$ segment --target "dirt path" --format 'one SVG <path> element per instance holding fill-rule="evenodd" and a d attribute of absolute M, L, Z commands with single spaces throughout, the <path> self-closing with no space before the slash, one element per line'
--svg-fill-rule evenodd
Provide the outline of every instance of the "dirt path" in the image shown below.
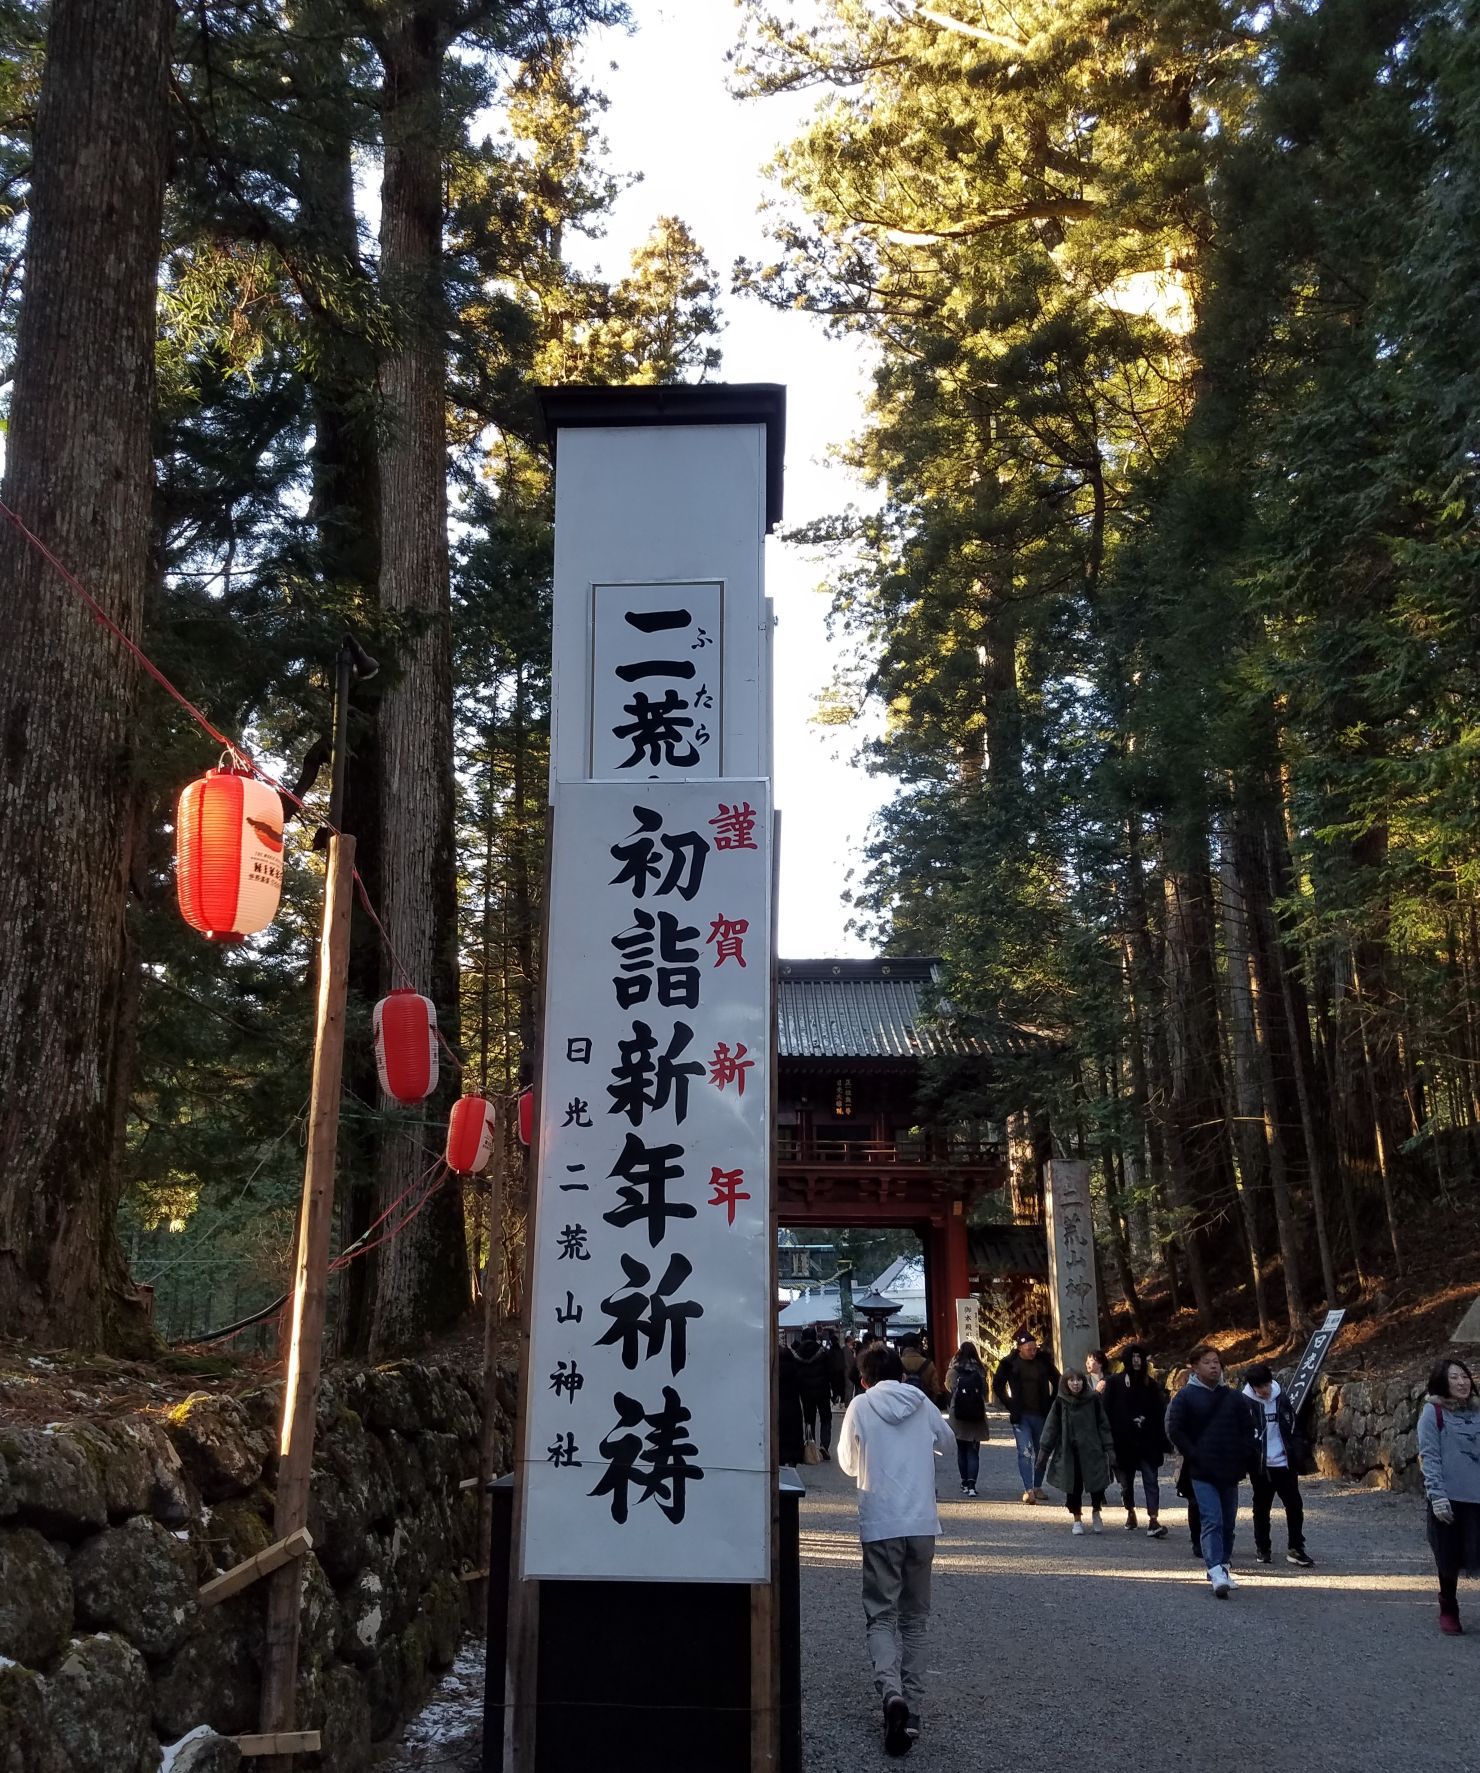
<path fill-rule="evenodd" d="M 1461 1585 L 1475 1635 L 1452 1641 L 1438 1634 L 1436 1589 L 1417 1500 L 1312 1480 L 1305 1485 L 1310 1571 L 1288 1567 L 1277 1504 L 1273 1565 L 1255 1566 L 1246 1487 L 1234 1555 L 1240 1587 L 1227 1603 L 1216 1601 L 1190 1552 L 1183 1507 L 1164 1485 L 1164 1541 L 1123 1531 L 1124 1511 L 1107 1509 L 1105 1536 L 1072 1538 L 1063 1505 L 1024 1507 L 1007 1424 L 995 1417 L 975 1501 L 957 1500 L 956 1472 L 940 1462 L 943 1528 L 934 1569 L 929 1690 L 921 1739 L 908 1760 L 913 1772 L 1067 1773 L 1067 1769 L 1196 1768 L 1198 1773 L 1350 1773 L 1362 1766 L 1427 1766 L 1457 1773 L 1480 1771 L 1480 1733 L 1438 1695 L 1470 1692 L 1480 1674 L 1480 1586 Z M 806 1773 L 849 1773 L 884 1764 L 872 1685 L 864 1663 L 855 1504 L 851 1481 L 829 1464 L 808 1469 L 802 1545 Z"/>
<path fill-rule="evenodd" d="M 1215 1601 L 1189 1549 L 1182 1506 L 1164 1485 L 1166 1540 L 1125 1533 L 1121 1511 L 1110 1509 L 1104 1537 L 1072 1538 L 1062 1504 L 1024 1507 L 1006 1422 L 995 1418 L 975 1501 L 956 1500 L 956 1472 L 940 1462 L 943 1535 L 935 1564 L 929 1689 L 921 1739 L 908 1761 L 913 1773 L 1069 1773 L 1069 1769 L 1184 1768 L 1209 1773 L 1351 1773 L 1360 1766 L 1423 1766 L 1449 1773 L 1480 1773 L 1480 1738 L 1464 1699 L 1480 1677 L 1480 1584 L 1461 1585 L 1474 1635 L 1453 1641 L 1438 1634 L 1435 1586 L 1417 1500 L 1312 1481 L 1306 1484 L 1308 1545 L 1318 1567 L 1302 1572 L 1283 1563 L 1282 1517 L 1275 1511 L 1275 1563 L 1255 1567 L 1246 1492 L 1234 1561 L 1241 1587 L 1227 1603 Z M 854 1773 L 884 1765 L 876 1703 L 864 1661 L 855 1492 L 833 1463 L 808 1469 L 802 1522 L 805 1773 Z M 443 1689 L 378 1768 L 383 1773 L 472 1773 L 479 1765 L 481 1644 L 468 1644 Z"/>

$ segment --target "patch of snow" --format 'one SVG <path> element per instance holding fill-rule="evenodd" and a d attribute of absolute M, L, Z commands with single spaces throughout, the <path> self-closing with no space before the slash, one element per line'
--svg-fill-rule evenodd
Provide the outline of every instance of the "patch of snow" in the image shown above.
<path fill-rule="evenodd" d="M 445 1753 L 465 1747 L 476 1747 L 481 1739 L 484 1697 L 486 1646 L 483 1639 L 471 1636 L 463 1641 L 455 1660 L 420 1713 L 406 1727 L 398 1748 L 414 1752 L 405 1758 L 393 1752 L 381 1773 L 426 1766 L 427 1760 L 420 1751 L 437 1748 Z"/>
<path fill-rule="evenodd" d="M 368 1647 L 377 1640 L 382 1620 L 382 1611 L 378 1605 L 363 1617 L 358 1626 L 356 1634 L 360 1642 Z"/>
<path fill-rule="evenodd" d="M 209 1725 L 201 1725 L 193 1729 L 177 1742 L 163 1747 L 159 1773 L 170 1773 L 180 1752 L 192 1743 L 198 1740 L 211 1738 L 216 1734 Z"/>

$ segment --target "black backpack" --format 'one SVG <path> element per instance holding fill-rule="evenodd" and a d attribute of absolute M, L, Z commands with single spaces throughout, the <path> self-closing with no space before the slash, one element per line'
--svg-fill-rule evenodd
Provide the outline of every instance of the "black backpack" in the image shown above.
<path fill-rule="evenodd" d="M 975 1424 L 984 1422 L 986 1418 L 986 1389 L 983 1368 L 974 1364 L 967 1364 L 958 1371 L 950 1402 L 951 1413 L 961 1422 Z"/>

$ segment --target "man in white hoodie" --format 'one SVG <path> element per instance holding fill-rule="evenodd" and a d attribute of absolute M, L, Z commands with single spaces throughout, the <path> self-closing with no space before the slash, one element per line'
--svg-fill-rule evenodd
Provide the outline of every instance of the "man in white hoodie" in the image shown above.
<path fill-rule="evenodd" d="M 862 1393 L 849 1404 L 838 1439 L 837 1458 L 842 1471 L 857 1480 L 867 1646 L 883 1711 L 886 1752 L 896 1756 L 908 1753 L 918 1733 L 918 1709 L 922 1696 L 933 1555 L 940 1528 L 935 1489 L 935 1458 L 955 1451 L 954 1435 L 944 1416 L 922 1389 L 905 1383 L 899 1354 L 885 1344 L 873 1344 L 859 1357 Z"/>

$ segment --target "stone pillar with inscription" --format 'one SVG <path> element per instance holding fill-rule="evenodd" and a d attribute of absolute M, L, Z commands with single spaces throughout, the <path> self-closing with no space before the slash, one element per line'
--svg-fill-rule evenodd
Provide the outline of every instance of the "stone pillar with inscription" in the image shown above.
<path fill-rule="evenodd" d="M 1071 1367 L 1083 1368 L 1085 1353 L 1099 1345 L 1099 1310 L 1094 1253 L 1088 1162 L 1055 1158 L 1044 1167 L 1049 1277 L 1052 1301 L 1054 1359 L 1061 1371 Z"/>

